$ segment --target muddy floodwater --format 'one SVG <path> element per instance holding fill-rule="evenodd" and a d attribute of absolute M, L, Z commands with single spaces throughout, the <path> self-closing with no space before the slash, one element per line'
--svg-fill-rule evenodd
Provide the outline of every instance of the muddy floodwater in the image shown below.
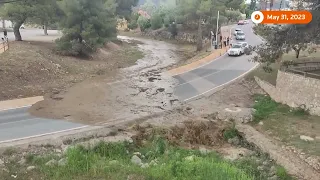
<path fill-rule="evenodd" d="M 34 115 L 47 118 L 63 119 L 75 122 L 80 122 L 86 124 L 101 124 L 112 121 L 131 119 L 160 112 L 171 109 L 179 104 L 178 99 L 174 96 L 173 91 L 176 82 L 173 78 L 162 71 L 166 68 L 174 64 L 178 61 L 178 56 L 175 55 L 174 50 L 176 49 L 175 45 L 169 44 L 165 42 L 138 38 L 132 38 L 120 36 L 118 38 L 123 41 L 129 42 L 133 40 L 143 42 L 138 44 L 139 49 L 144 53 L 144 58 L 137 61 L 136 65 L 124 69 L 120 69 L 116 77 L 105 76 L 89 79 L 75 85 L 68 89 L 55 95 L 56 98 L 52 98 L 52 94 L 47 96 L 44 101 L 38 103 L 31 108 L 30 112 Z M 117 79 L 116 81 L 111 79 Z"/>

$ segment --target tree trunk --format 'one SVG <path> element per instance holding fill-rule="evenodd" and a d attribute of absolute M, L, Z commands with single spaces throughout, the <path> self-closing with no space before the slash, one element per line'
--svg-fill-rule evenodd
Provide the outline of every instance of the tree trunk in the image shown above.
<path fill-rule="evenodd" d="M 16 22 L 15 23 L 13 28 L 15 37 L 15 41 L 22 41 L 22 38 L 20 32 L 20 28 L 24 21 L 25 20 Z"/>
<path fill-rule="evenodd" d="M 295 47 L 292 48 L 295 50 L 297 60 L 299 58 L 300 52 L 302 48 L 302 47 L 297 48 Z"/>
<path fill-rule="evenodd" d="M 46 22 L 44 25 L 44 35 L 48 35 L 48 27 Z"/>
<path fill-rule="evenodd" d="M 299 49 L 295 50 L 296 54 L 296 58 L 298 59 L 300 54 L 300 50 L 302 49 Z"/>
<path fill-rule="evenodd" d="M 197 44 L 197 51 L 201 51 L 202 49 L 202 25 L 201 20 L 202 20 L 201 16 L 200 16 L 198 24 L 198 29 Z"/>

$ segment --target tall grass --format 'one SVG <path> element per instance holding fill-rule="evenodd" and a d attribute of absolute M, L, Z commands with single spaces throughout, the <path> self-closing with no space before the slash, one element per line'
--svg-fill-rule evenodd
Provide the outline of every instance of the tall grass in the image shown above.
<path fill-rule="evenodd" d="M 204 179 L 223 180 L 227 179 L 232 180 L 254 180 L 254 174 L 249 173 L 235 165 L 223 160 L 215 153 L 211 153 L 204 155 L 198 151 L 185 149 L 169 145 L 164 139 L 158 137 L 146 146 L 138 148 L 131 144 L 125 143 L 106 143 L 102 142 L 91 148 L 86 148 L 79 146 L 68 150 L 66 154 L 67 163 L 64 167 L 58 166 L 51 167 L 43 165 L 45 161 L 40 161 L 40 174 L 49 180 L 66 180 L 75 179 L 79 180 L 90 179 L 104 179 L 117 180 L 126 179 L 131 175 L 135 175 L 144 179 L 178 180 L 191 179 Z M 153 160 L 157 160 L 157 164 L 146 168 L 142 168 L 137 165 L 131 163 L 131 158 L 136 151 L 141 152 L 144 156 L 141 158 L 144 163 L 149 163 Z M 192 156 L 190 160 L 185 158 Z"/>

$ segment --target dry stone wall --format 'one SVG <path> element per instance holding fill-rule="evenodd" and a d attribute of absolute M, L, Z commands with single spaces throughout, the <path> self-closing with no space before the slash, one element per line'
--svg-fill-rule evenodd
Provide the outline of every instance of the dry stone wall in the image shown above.
<path fill-rule="evenodd" d="M 292 107 L 301 107 L 305 109 L 310 111 L 311 114 L 320 116 L 320 80 L 318 79 L 306 77 L 299 75 L 282 71 L 278 71 L 276 86 L 273 85 L 256 77 L 255 78 L 260 87 L 266 91 L 271 97 L 271 98 L 280 103 L 286 104 Z"/>

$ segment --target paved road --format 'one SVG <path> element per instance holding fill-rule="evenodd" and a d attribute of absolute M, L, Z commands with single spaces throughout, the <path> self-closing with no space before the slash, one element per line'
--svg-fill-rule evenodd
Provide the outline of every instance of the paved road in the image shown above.
<path fill-rule="evenodd" d="M 9 140 L 19 139 L 38 135 L 43 134 L 58 132 L 64 131 L 70 129 L 83 127 L 85 125 L 59 120 L 53 120 L 34 117 L 27 112 L 28 108 L 24 106 L 24 108 L 13 109 L 13 110 L 0 111 L 0 143 Z"/>
<path fill-rule="evenodd" d="M 206 65 L 191 71 L 175 76 L 175 78 L 179 81 L 179 85 L 175 89 L 175 94 L 182 100 L 187 100 L 191 98 L 196 97 L 203 93 L 207 92 L 236 78 L 251 69 L 256 64 L 248 62 L 248 57 L 244 55 L 240 57 L 233 57 L 223 56 L 216 60 Z M 82 124 L 73 123 L 61 120 L 53 120 L 34 117 L 28 114 L 27 109 L 29 108 L 21 108 L 5 111 L 0 111 L 0 143 L 32 137 L 48 134 L 57 133 L 78 128 L 87 127 Z M 239 27 L 246 33 L 247 41 L 252 45 L 256 45 L 262 41 L 252 33 L 251 24 Z M 22 30 L 22 35 L 32 37 L 41 35 L 42 31 L 40 30 L 33 31 L 27 30 Z M 13 39 L 13 34 L 10 33 L 8 38 Z"/>
<path fill-rule="evenodd" d="M 211 91 L 233 80 L 247 72 L 258 64 L 248 61 L 249 58 L 248 55 L 243 55 L 239 57 L 229 57 L 227 54 L 203 66 L 188 72 L 178 75 L 173 77 L 178 80 L 179 84 L 175 88 L 174 94 L 178 96 L 180 100 L 186 101 L 200 96 L 201 95 Z M 261 39 L 255 35 L 252 31 L 252 24 L 246 24 L 248 25 L 237 26 L 234 28 L 240 28 L 245 32 L 246 36 L 246 41 L 251 45 L 257 45 L 261 43 Z"/>
<path fill-rule="evenodd" d="M 41 29 L 20 29 L 20 32 L 23 40 L 36 41 L 36 40 L 47 41 L 51 41 L 59 37 L 60 35 L 58 31 L 56 30 L 48 30 L 48 36 L 45 36 L 43 30 Z M 8 32 L 8 37 L 9 41 L 11 41 L 15 40 L 14 33 L 12 32 Z M 2 37 L 3 35 L 2 33 L 0 36 Z"/>

